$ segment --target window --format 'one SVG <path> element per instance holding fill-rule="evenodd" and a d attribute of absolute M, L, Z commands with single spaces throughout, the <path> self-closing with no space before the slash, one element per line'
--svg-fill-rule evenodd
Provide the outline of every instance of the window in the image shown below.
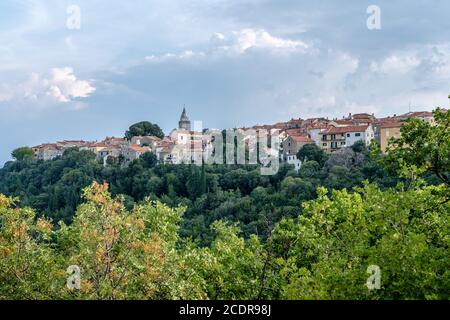
<path fill-rule="evenodd" d="M 347 133 L 347 137 L 350 137 L 350 133 Z"/>
<path fill-rule="evenodd" d="M 322 140 L 325 141 L 327 140 L 327 135 L 323 135 L 323 136 Z"/>
<path fill-rule="evenodd" d="M 331 135 L 331 140 L 336 140 L 336 135 L 334 134 Z"/>
<path fill-rule="evenodd" d="M 336 149 L 337 147 L 337 142 L 332 142 L 331 144 L 331 148 L 332 148 Z"/>
<path fill-rule="evenodd" d="M 357 137 L 360 137 L 361 135 L 361 133 L 355 133 L 356 138 Z"/>
<path fill-rule="evenodd" d="M 326 147 L 327 145 L 327 143 L 323 143 L 323 146 Z"/>
<path fill-rule="evenodd" d="M 345 145 L 345 141 L 343 141 L 339 144 L 344 145 Z"/>

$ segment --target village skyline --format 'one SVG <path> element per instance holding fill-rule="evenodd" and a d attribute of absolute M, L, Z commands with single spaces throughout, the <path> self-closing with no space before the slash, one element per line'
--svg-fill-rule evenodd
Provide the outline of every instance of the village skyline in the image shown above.
<path fill-rule="evenodd" d="M 191 121 L 184 105 L 179 119 L 177 127 L 166 133 L 156 124 L 146 121 L 135 123 L 120 137 L 108 136 L 101 141 L 65 140 L 40 144 L 35 146 L 16 149 L 29 149 L 37 160 L 50 160 L 62 156 L 69 148 L 91 151 L 103 165 L 119 164 L 125 166 L 148 153 L 152 153 L 159 164 L 203 164 L 224 163 L 224 158 L 228 164 L 262 164 L 261 170 L 271 175 L 277 173 L 280 161 L 291 164 L 298 173 L 303 163 L 298 156 L 299 151 L 306 145 L 312 145 L 328 154 L 344 152 L 359 142 L 368 148 L 374 142 L 379 145 L 382 152 L 386 152 L 391 140 L 401 138 L 401 127 L 410 119 L 415 118 L 434 125 L 434 114 L 428 111 L 410 111 L 404 114 L 381 117 L 376 117 L 374 113 L 351 113 L 341 118 L 318 117 L 305 119 L 293 118 L 287 121 L 270 124 L 236 128 L 204 128 L 201 121 Z M 248 151 L 248 159 L 244 154 Z M 270 166 L 270 170 L 262 168 Z"/>
<path fill-rule="evenodd" d="M 228 127 L 218 128 L 217 129 L 249 128 L 266 126 L 270 126 L 279 123 L 285 123 L 291 120 L 300 119 L 307 120 L 313 118 L 322 118 L 328 120 L 340 120 L 346 118 L 353 113 L 349 113 L 349 114 L 338 117 L 320 116 L 303 118 L 299 115 L 298 117 L 291 117 L 291 119 L 287 119 L 283 120 L 264 123 L 251 123 L 251 121 L 246 121 L 246 123 L 240 123 L 236 125 Z M 370 113 L 363 110 L 356 113 L 366 114 L 370 114 L 378 118 L 386 118 L 404 115 L 411 112 L 431 112 L 439 106 L 430 107 L 426 107 L 420 108 L 421 107 L 411 108 L 411 106 L 406 106 L 403 113 L 395 114 L 397 113 L 391 114 L 388 113 L 384 114 L 380 114 Z M 125 132 L 129 126 L 136 122 L 130 122 L 128 127 L 115 130 L 114 132 L 107 133 L 100 135 L 95 140 L 95 137 L 93 141 L 107 137 L 121 137 L 124 135 L 116 132 L 117 130 Z M 81 135 L 80 137 L 61 137 L 55 136 L 52 141 L 63 140 L 91 140 L 86 138 Z M 174 123 L 171 128 L 171 126 L 161 127 L 164 132 L 167 133 L 176 128 L 176 121 L 177 117 L 178 116 L 174 115 Z M 202 123 L 202 126 L 206 124 L 200 119 L 197 119 L 194 117 L 192 122 L 196 121 Z M 148 121 L 152 122 L 151 119 L 140 119 L 143 121 Z M 51 143 L 50 139 L 49 141 L 41 142 L 42 143 Z M 204 128 L 205 130 L 209 128 L 207 124 Z M 178 109 L 182 110 L 183 106 Z M 187 108 L 185 104 L 183 108 Z M 440 108 L 446 109 L 444 106 Z M 155 122 L 155 124 L 159 124 Z"/>
<path fill-rule="evenodd" d="M 113 1 L 103 4 L 85 0 L 68 3 L 54 0 L 44 1 L 28 0 L 4 2 L 0 7 L 0 109 L 3 115 L 0 123 L 0 165 L 9 159 L 10 151 L 19 146 L 68 139 L 97 140 L 107 135 L 120 136 L 130 124 L 146 119 L 159 124 L 167 133 L 171 130 L 183 104 L 187 104 L 192 120 L 202 120 L 206 127 L 227 128 L 268 124 L 300 117 L 304 118 L 319 117 L 340 118 L 351 113 L 374 113 L 378 117 L 417 111 L 430 111 L 437 107 L 448 108 L 448 84 L 450 79 L 449 4 L 410 3 L 386 1 L 355 1 L 344 5 L 328 0 L 318 4 L 302 1 L 202 0 L 161 3 L 145 0 L 138 0 L 133 2 Z"/>
<path fill-rule="evenodd" d="M 31 302 L 41 310 L 39 301 L 72 301 L 109 300 L 103 311 L 117 313 L 113 301 L 126 300 L 136 312 L 133 301 L 174 318 L 270 317 L 304 311 L 304 301 L 319 301 L 311 305 L 314 315 L 328 310 L 339 314 L 340 305 L 326 308 L 330 301 L 352 302 L 377 301 L 381 302 L 450 300 L 449 243 L 450 218 L 450 0 L 359 0 L 347 1 L 325 0 L 108 0 L 1 0 L 0 6 L 0 300 Z"/>

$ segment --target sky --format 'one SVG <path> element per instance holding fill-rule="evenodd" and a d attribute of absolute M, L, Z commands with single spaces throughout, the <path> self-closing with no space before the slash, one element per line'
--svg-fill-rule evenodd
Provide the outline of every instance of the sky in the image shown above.
<path fill-rule="evenodd" d="M 101 140 L 106 136 L 121 136 L 132 123 L 145 120 L 159 124 L 166 133 L 176 126 L 184 104 L 192 121 L 202 121 L 205 128 L 227 128 L 322 116 L 332 118 L 359 112 L 367 112 L 382 116 L 449 106 L 450 82 L 450 2 L 446 0 L 387 1 L 383 0 L 313 1 L 289 0 L 135 0 L 131 1 L 105 0 L 1 0 L 0 5 L 0 165 L 9 159 L 14 148 L 67 139 Z"/>

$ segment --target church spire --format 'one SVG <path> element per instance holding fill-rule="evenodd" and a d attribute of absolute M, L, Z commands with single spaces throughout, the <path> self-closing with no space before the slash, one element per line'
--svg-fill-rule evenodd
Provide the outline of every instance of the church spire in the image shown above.
<path fill-rule="evenodd" d="M 179 129 L 186 130 L 191 130 L 191 123 L 188 117 L 187 116 L 185 107 L 184 105 L 182 113 L 180 117 L 179 125 Z"/>
<path fill-rule="evenodd" d="M 183 110 L 181 115 L 180 120 L 187 119 L 186 110 L 185 111 L 185 106 L 183 106 Z"/>

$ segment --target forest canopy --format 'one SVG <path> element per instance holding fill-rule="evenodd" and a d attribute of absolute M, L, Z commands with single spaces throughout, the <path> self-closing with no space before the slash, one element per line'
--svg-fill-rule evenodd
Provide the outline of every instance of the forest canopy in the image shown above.
<path fill-rule="evenodd" d="M 40 161 L 28 157 L 6 164 L 0 172 L 0 299 L 449 299 L 450 285 L 450 187 L 448 183 L 450 147 L 449 131 L 450 113 L 436 110 L 434 125 L 411 120 L 402 127 L 402 138 L 392 141 L 389 154 L 384 157 L 374 145 L 370 150 L 362 146 L 324 158 L 313 149 L 303 151 L 307 159 L 298 173 L 286 164 L 273 176 L 261 176 L 255 166 L 215 166 L 160 165 L 149 157 L 136 160 L 126 167 L 115 165 L 102 166 L 92 153 L 74 149 L 51 161 Z M 379 286 L 370 286 L 371 270 L 379 270 Z M 66 286 L 75 273 L 80 276 L 76 289 Z"/>

